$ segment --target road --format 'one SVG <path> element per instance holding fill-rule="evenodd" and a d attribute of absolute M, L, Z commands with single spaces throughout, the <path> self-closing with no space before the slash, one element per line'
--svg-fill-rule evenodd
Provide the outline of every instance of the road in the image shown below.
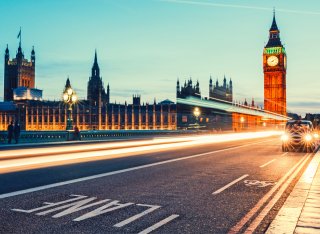
<path fill-rule="evenodd" d="M 183 139 L 158 142 L 146 142 L 132 146 L 128 145 L 113 146 L 109 149 L 99 147 L 94 150 L 87 145 L 82 149 L 72 153 L 66 148 L 55 154 L 56 146 L 46 150 L 49 155 L 45 157 L 43 152 L 34 151 L 33 155 L 28 155 L 28 151 L 24 149 L 26 157 L 17 157 L 24 154 L 19 151 L 3 151 L 0 157 L 1 163 L 0 174 L 0 233 L 177 233 L 212 233 L 263 232 L 269 223 L 276 210 L 281 204 L 299 175 L 308 163 L 313 154 L 293 152 L 283 153 L 280 146 L 279 136 L 268 136 L 257 138 L 235 140 L 229 135 L 222 135 L 221 141 L 208 141 L 183 138 Z M 43 157 L 50 160 L 43 162 Z M 61 157 L 68 158 L 61 161 Z"/>

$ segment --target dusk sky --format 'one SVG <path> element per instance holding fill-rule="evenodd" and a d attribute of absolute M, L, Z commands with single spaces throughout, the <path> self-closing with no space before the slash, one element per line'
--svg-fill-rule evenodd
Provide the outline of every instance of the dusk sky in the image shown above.
<path fill-rule="evenodd" d="M 199 80 L 202 96 L 208 96 L 209 76 L 222 82 L 223 76 L 233 79 L 234 99 L 240 101 L 255 99 L 259 103 L 263 103 L 263 81 L 262 58 L 263 48 L 268 40 L 268 34 L 272 21 L 273 7 L 276 7 L 276 18 L 282 42 L 286 48 L 288 61 L 287 78 L 287 91 L 288 111 L 303 114 L 307 112 L 319 113 L 320 103 L 319 99 L 320 91 L 319 83 L 320 65 L 319 55 L 320 29 L 320 1 L 314 0 L 301 1 L 295 0 L 271 0 L 267 1 L 249 0 L 116 0 L 1 0 L 0 5 L 1 12 L 0 31 L 2 32 L 0 37 L 1 63 L 4 64 L 4 51 L 8 43 L 11 58 L 15 55 L 18 45 L 17 33 L 22 26 L 22 47 L 26 58 L 30 59 L 30 53 L 33 45 L 36 53 L 36 86 L 44 91 L 44 99 L 60 99 L 66 79 L 70 76 L 71 84 L 81 98 L 85 98 L 87 86 L 93 62 L 95 49 L 97 49 L 100 72 L 105 85 L 110 84 L 112 102 L 132 102 L 132 94 L 141 94 L 143 102 L 152 102 L 155 96 L 158 101 L 168 98 L 175 101 L 175 90 L 177 77 L 183 84 L 185 79 Z M 3 64 L 0 68 L 0 100 L 3 100 Z"/>

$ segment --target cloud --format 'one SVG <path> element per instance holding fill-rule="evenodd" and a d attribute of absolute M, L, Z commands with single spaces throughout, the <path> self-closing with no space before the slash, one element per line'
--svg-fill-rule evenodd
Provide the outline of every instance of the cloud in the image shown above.
<path fill-rule="evenodd" d="M 203 6 L 219 7 L 230 8 L 240 8 L 245 9 L 260 10 L 269 11 L 274 10 L 271 8 L 254 6 L 243 5 L 229 4 L 216 3 L 205 1 L 206 2 L 202 1 L 191 0 L 193 1 L 185 0 L 158 0 L 156 1 L 164 2 L 181 4 L 185 4 Z M 282 12 L 298 14 L 315 15 L 320 15 L 320 12 L 314 11 L 304 11 L 287 9 L 277 8 L 277 12 Z"/>

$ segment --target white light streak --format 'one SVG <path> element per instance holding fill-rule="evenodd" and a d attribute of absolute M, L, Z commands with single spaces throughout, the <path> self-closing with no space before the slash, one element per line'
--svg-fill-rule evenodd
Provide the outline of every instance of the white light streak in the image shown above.
<path fill-rule="evenodd" d="M 271 11 L 274 9 L 272 8 L 263 7 L 253 6 L 244 5 L 228 4 L 223 4 L 219 3 L 198 1 L 178 0 L 159 0 L 157 1 L 163 2 L 192 5 L 205 6 L 215 7 L 234 8 L 247 9 L 256 10 Z M 288 9 L 276 8 L 276 11 L 279 12 L 283 12 L 296 14 L 315 15 L 320 15 L 320 12 L 314 11 L 305 11 Z"/>
<path fill-rule="evenodd" d="M 268 131 L 264 132 L 232 133 L 227 134 L 205 135 L 179 138 L 157 139 L 149 141 L 149 145 L 135 146 L 140 141 L 120 142 L 118 144 L 119 148 L 114 149 L 110 149 L 110 145 L 114 145 L 117 143 L 109 143 L 103 144 L 105 148 L 101 148 L 100 143 L 97 147 L 101 149 L 101 150 L 88 151 L 88 145 L 66 146 L 57 148 L 46 148 L 38 149 L 38 153 L 40 152 L 43 154 L 36 157 L 28 157 L 34 153 L 36 149 L 12 150 L 11 155 L 17 155 L 16 150 L 20 154 L 20 158 L 5 160 L 2 157 L 0 168 L 0 173 L 8 170 L 9 169 L 21 167 L 33 167 L 36 165 L 42 165 L 47 164 L 51 165 L 60 164 L 68 164 L 83 161 L 105 159 L 110 159 L 135 155 L 143 153 L 151 153 L 176 149 L 185 149 L 186 147 L 199 146 L 209 144 L 213 144 L 241 140 L 263 138 L 275 135 L 280 135 L 282 131 Z M 94 144 L 90 145 L 91 149 L 95 149 Z M 167 142 L 163 144 L 154 144 L 152 143 Z M 79 152 L 79 148 L 85 151 L 83 152 Z M 128 143 L 132 146 L 133 147 L 128 147 Z M 46 155 L 49 151 L 50 155 Z M 68 152 L 62 154 L 60 152 Z M 8 150 L 7 154 L 11 152 Z M 76 153 L 73 153 L 75 149 Z"/>

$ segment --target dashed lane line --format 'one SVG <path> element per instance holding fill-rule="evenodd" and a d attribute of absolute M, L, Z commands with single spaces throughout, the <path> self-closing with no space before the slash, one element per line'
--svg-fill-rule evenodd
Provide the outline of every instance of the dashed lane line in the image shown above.
<path fill-rule="evenodd" d="M 233 181 L 221 188 L 217 190 L 212 193 L 214 195 L 216 195 L 227 189 L 238 182 L 242 180 L 248 176 L 250 175 L 246 174 Z"/>
<path fill-rule="evenodd" d="M 155 224 L 144 230 L 138 233 L 139 234 L 147 234 L 155 230 L 171 221 L 180 216 L 178 215 L 172 215 L 168 217 Z"/>
<path fill-rule="evenodd" d="M 56 183 L 41 186 L 27 189 L 8 193 L 2 194 L 0 195 L 0 199 L 11 197 L 15 196 L 29 193 L 48 189 L 62 186 L 80 182 L 91 180 L 95 179 L 109 176 L 138 170 L 166 164 L 174 162 L 181 161 L 194 158 L 206 156 L 212 154 L 229 151 L 232 150 L 246 147 L 263 143 L 268 142 L 274 141 L 274 138 L 273 140 L 269 140 L 261 141 L 253 143 L 237 146 L 224 149 L 212 151 L 184 157 L 177 158 L 149 164 L 138 166 L 120 170 L 105 173 L 84 177 L 75 179 Z"/>
<path fill-rule="evenodd" d="M 270 164 L 275 161 L 277 160 L 275 159 L 273 159 L 268 162 L 260 166 L 260 168 L 262 168 Z M 289 153 L 287 152 L 284 153 L 279 156 L 282 157 L 286 155 L 287 154 Z"/>
<path fill-rule="evenodd" d="M 277 160 L 275 159 L 273 159 L 268 162 L 260 166 L 260 168 L 262 168 L 270 164 L 275 161 Z"/>

